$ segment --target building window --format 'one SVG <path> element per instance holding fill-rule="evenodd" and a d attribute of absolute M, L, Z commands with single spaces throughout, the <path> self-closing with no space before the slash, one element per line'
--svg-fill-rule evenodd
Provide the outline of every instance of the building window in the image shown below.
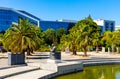
<path fill-rule="evenodd" d="M 6 21 L 6 24 L 9 24 L 9 21 Z"/>
<path fill-rule="evenodd" d="M 105 28 L 109 28 L 109 23 L 106 22 L 105 24 Z"/>
<path fill-rule="evenodd" d="M 112 26 L 115 24 L 111 23 L 111 27 Z"/>

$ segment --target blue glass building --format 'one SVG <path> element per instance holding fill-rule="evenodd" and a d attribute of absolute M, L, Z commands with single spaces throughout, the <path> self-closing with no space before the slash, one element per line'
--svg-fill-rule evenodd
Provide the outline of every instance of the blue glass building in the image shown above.
<path fill-rule="evenodd" d="M 28 19 L 31 23 L 38 26 L 39 28 L 40 26 L 42 30 L 45 31 L 49 28 L 53 28 L 55 31 L 60 28 L 65 28 L 66 31 L 70 28 L 74 26 L 77 22 L 78 21 L 70 20 L 64 20 L 50 21 L 46 21 L 42 20 L 35 16 L 25 11 L 21 10 L 17 10 L 10 8 L 0 7 L 0 32 L 3 31 L 7 30 L 11 25 L 13 23 L 17 23 L 19 19 L 20 18 L 24 18 Z M 103 20 L 94 20 L 100 27 L 101 28 L 101 32 L 102 34 L 106 31 L 108 30 L 113 31 L 114 31 L 115 23 L 115 21 Z"/>
<path fill-rule="evenodd" d="M 40 23 L 40 19 L 31 14 L 21 10 L 17 10 L 10 8 L 0 7 L 0 31 L 5 31 L 6 30 L 10 27 L 12 23 L 17 23 L 19 19 L 20 18 L 24 18 L 29 19 L 31 23 L 35 25 L 40 26 L 39 23 Z"/>
<path fill-rule="evenodd" d="M 42 21 L 41 19 L 40 24 L 40 26 L 44 32 L 46 30 L 49 28 L 53 28 L 55 31 L 60 28 L 65 28 L 66 32 L 68 29 L 69 28 L 70 28 L 76 24 L 76 22 L 72 22 L 60 21 Z"/>
<path fill-rule="evenodd" d="M 41 20 L 37 17 L 25 11 L 21 10 L 17 10 L 10 8 L 0 7 L 0 32 L 3 31 L 7 30 L 10 26 L 11 28 L 11 24 L 14 23 L 18 23 L 19 18 L 24 18 L 25 20 L 25 18 L 29 20 L 32 24 L 37 25 L 39 28 L 40 26 L 42 30 L 45 31 L 49 28 L 54 28 L 52 29 L 56 30 L 60 28 L 65 28 L 66 30 L 72 26 L 74 26 L 76 22 L 68 21 L 69 20 L 64 21 L 66 20 L 62 21 L 45 21 Z"/>

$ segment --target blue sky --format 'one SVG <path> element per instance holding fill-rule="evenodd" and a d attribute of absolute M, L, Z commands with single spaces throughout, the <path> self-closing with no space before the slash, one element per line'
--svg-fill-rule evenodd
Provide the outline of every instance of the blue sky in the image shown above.
<path fill-rule="evenodd" d="M 90 14 L 91 15 L 93 19 L 99 19 L 114 20 L 116 21 L 116 25 L 120 25 L 120 0 L 0 0 L 0 6 L 3 7 L 8 7 L 18 9 L 24 10 L 29 12 L 44 20 L 55 20 L 62 19 L 79 20 L 84 19 L 86 17 Z"/>

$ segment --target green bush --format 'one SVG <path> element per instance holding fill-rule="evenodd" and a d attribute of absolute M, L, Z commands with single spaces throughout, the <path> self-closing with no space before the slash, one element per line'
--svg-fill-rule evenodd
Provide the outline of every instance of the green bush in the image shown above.
<path fill-rule="evenodd" d="M 35 51 L 39 52 L 50 52 L 50 47 L 46 45 L 42 45 L 38 50 Z"/>

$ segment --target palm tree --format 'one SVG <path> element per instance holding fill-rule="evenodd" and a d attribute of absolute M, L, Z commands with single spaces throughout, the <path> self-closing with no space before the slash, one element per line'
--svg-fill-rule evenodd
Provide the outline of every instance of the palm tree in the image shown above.
<path fill-rule="evenodd" d="M 71 33 L 67 35 L 63 35 L 61 38 L 60 43 L 62 44 L 63 48 L 69 47 L 72 52 L 73 55 L 77 55 L 76 50 L 77 52 L 77 41 L 76 40 L 77 36 L 74 31 L 73 33 L 72 31 L 71 29 L 71 31 L 72 33 Z"/>
<path fill-rule="evenodd" d="M 96 53 L 99 53 L 98 48 L 99 50 L 98 46 L 100 46 L 102 44 L 101 39 L 101 37 L 99 33 L 96 33 L 95 35 L 95 39 L 93 39 L 93 44 L 96 48 Z"/>
<path fill-rule="evenodd" d="M 66 34 L 66 30 L 63 28 L 58 28 L 60 29 L 56 30 L 56 36 L 58 45 L 60 43 L 60 39 L 62 36 Z"/>
<path fill-rule="evenodd" d="M 18 24 L 17 25 L 13 24 L 11 28 L 8 29 L 4 35 L 4 40 L 3 38 L 5 48 L 8 50 L 9 50 L 13 53 L 24 53 L 26 50 L 29 51 L 29 50 L 38 48 L 40 44 L 40 38 L 39 38 L 35 29 L 39 27 L 36 27 L 30 24 L 28 20 L 26 19 L 20 19 Z M 28 51 L 28 56 L 30 53 Z"/>
<path fill-rule="evenodd" d="M 79 47 L 84 53 L 84 56 L 87 56 L 87 52 L 90 47 L 93 46 L 93 40 L 96 39 L 96 35 L 98 38 L 99 35 L 100 33 L 100 29 L 98 25 L 92 21 L 93 20 L 88 18 L 80 21 L 78 21 L 78 22 L 74 27 L 69 30 L 69 34 L 65 36 L 63 37 L 65 38 L 62 38 L 61 42 L 63 42 L 63 44 L 69 45 L 70 48 L 71 46 L 73 54 L 76 55 L 76 52 Z M 99 34 L 98 35 L 97 35 L 95 34 Z"/>
<path fill-rule="evenodd" d="M 118 35 L 119 35 L 117 31 L 113 32 L 109 31 L 106 31 L 103 36 L 102 40 L 104 41 L 105 40 L 108 46 L 111 46 L 112 50 L 113 53 L 114 51 L 114 47 L 117 42 L 118 44 L 119 39 Z"/>
<path fill-rule="evenodd" d="M 112 46 L 112 51 L 114 51 L 114 44 L 113 40 L 114 42 L 114 37 L 113 32 L 109 31 L 106 31 L 103 36 L 102 39 L 104 42 L 105 40 L 108 47 L 111 46 Z"/>
<path fill-rule="evenodd" d="M 31 34 L 35 35 L 31 37 L 29 42 L 29 40 L 28 39 L 29 43 L 27 46 L 27 55 L 31 55 L 32 52 L 33 54 L 33 50 L 35 50 L 39 49 L 41 44 L 42 44 L 43 41 L 41 35 L 42 31 L 41 33 L 42 30 L 41 29 L 37 27 L 32 25 L 31 28 Z"/>
<path fill-rule="evenodd" d="M 117 48 L 117 52 L 119 53 L 120 40 L 120 29 L 114 32 L 116 32 L 115 35 L 116 33 L 116 38 L 115 45 Z"/>
<path fill-rule="evenodd" d="M 1 32 L 0 37 L 0 47 L 3 43 L 2 40 L 3 38 L 3 34 Z"/>
<path fill-rule="evenodd" d="M 56 37 L 54 29 L 50 28 L 51 29 L 47 29 L 45 32 L 45 41 L 48 45 L 52 45 L 54 43 L 56 43 Z M 57 44 L 55 44 L 55 45 L 56 45 Z"/>

